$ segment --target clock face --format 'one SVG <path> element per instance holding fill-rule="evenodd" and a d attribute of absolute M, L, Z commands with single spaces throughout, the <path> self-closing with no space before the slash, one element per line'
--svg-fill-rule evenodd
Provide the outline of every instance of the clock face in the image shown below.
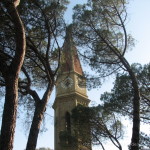
<path fill-rule="evenodd" d="M 82 89 L 86 88 L 86 81 L 84 77 L 77 77 L 77 83 L 78 87 L 80 87 Z"/>
<path fill-rule="evenodd" d="M 68 77 L 66 79 L 61 82 L 61 87 L 66 89 L 71 87 L 73 85 L 73 81 L 72 78 Z"/>

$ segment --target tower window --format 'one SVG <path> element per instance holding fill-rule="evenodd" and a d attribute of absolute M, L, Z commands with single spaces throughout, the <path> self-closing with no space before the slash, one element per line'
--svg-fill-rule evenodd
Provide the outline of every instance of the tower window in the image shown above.
<path fill-rule="evenodd" d="M 65 123 L 66 131 L 71 132 L 71 127 L 70 114 L 69 112 L 66 112 L 65 119 Z"/>

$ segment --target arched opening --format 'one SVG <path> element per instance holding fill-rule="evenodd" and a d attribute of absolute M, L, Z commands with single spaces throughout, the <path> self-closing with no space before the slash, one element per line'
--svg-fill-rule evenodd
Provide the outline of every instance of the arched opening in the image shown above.
<path fill-rule="evenodd" d="M 70 113 L 68 112 L 66 112 L 65 117 L 65 123 L 66 131 L 70 132 L 71 134 L 71 126 Z"/>

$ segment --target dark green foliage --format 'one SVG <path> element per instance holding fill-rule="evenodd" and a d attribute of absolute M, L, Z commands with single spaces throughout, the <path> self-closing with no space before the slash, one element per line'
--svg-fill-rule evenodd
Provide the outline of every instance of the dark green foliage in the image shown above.
<path fill-rule="evenodd" d="M 90 118 L 92 117 L 92 113 L 95 113 L 92 110 L 87 107 L 81 106 L 83 105 L 79 105 L 74 109 L 72 111 L 72 116 L 73 122 L 74 132 L 76 137 L 79 144 L 80 145 L 90 148 L 91 144 L 91 138 L 90 123 Z"/>
<path fill-rule="evenodd" d="M 123 115 L 125 113 L 126 114 L 128 110 L 131 110 L 132 112 L 132 105 L 133 93 L 131 83 L 129 77 L 130 76 L 124 75 L 120 75 L 118 74 L 115 81 L 114 86 L 111 91 L 111 93 L 105 92 L 105 93 L 101 95 L 101 101 L 105 102 L 104 103 L 105 108 L 113 112 L 116 111 L 114 112 L 119 112 L 121 111 Z"/>
<path fill-rule="evenodd" d="M 62 29 L 64 29 L 63 17 L 63 13 L 66 9 L 65 5 L 67 1 L 65 0 L 60 4 L 54 3 L 48 0 L 32 1 L 28 0 L 26 1 L 22 1 L 18 8 L 24 23 L 26 29 L 27 41 L 27 51 L 19 81 L 19 104 L 23 105 L 24 109 L 26 113 L 27 119 L 25 119 L 25 125 L 28 130 L 33 118 L 33 113 L 40 99 L 38 93 L 42 90 L 44 91 L 39 94 L 42 96 L 41 100 L 48 101 L 49 97 L 46 93 L 46 89 L 51 89 L 53 88 L 59 63 L 60 52 L 60 48 L 56 39 L 62 35 L 63 33 Z M 45 102 L 41 103 L 44 105 Z M 47 95 L 47 100 L 45 99 Z M 56 51 L 57 48 L 57 53 Z"/>
<path fill-rule="evenodd" d="M 48 72 L 46 68 L 45 69 L 46 63 L 52 72 L 56 71 L 59 61 L 59 51 L 57 51 L 57 55 L 55 54 L 56 57 L 54 61 L 54 53 L 55 49 L 59 47 L 58 42 L 56 45 L 57 38 L 61 36 L 64 32 L 64 27 L 63 14 L 66 9 L 67 0 L 63 0 L 60 4 L 46 0 L 34 1 L 26 0 L 28 1 L 22 0 L 18 8 L 20 14 L 22 19 L 25 26 L 27 38 L 27 51 L 25 60 L 24 64 L 24 68 L 29 75 L 33 86 L 40 89 L 45 88 L 48 82 L 49 82 L 47 76 Z M 0 36 L 0 49 L 1 59 L 5 59 L 7 64 L 9 65 L 14 55 L 15 45 L 15 33 L 13 23 L 8 19 L 11 19 L 9 15 L 3 7 L 0 7 L 0 17 L 1 21 L 0 28 L 1 35 Z M 27 79 L 22 73 L 20 77 L 20 81 L 23 80 L 20 87 L 24 87 L 26 85 Z M 0 85 L 4 86 L 5 84 L 1 75 L 0 80 Z M 24 93 L 24 89 L 23 90 Z"/>
<path fill-rule="evenodd" d="M 90 148 L 91 146 L 91 144 L 98 145 L 100 145 L 103 149 L 104 147 L 103 140 L 109 140 L 114 142 L 116 147 L 121 150 L 122 149 L 120 144 L 118 140 L 123 136 L 123 130 L 122 132 L 123 127 L 121 123 L 116 117 L 114 114 L 109 112 L 110 111 L 105 111 L 105 109 L 101 106 L 100 105 L 95 107 L 86 107 L 79 105 L 72 111 L 72 118 L 73 122 L 74 130 L 76 137 L 77 138 L 79 143 L 84 146 Z"/>
<path fill-rule="evenodd" d="M 76 149 L 77 145 L 77 140 L 74 135 L 73 136 L 70 132 L 66 131 L 61 131 L 59 134 L 60 144 L 61 146 L 64 150 L 70 148 L 70 146 L 73 150 L 73 148 Z"/>
<path fill-rule="evenodd" d="M 74 17 L 73 15 L 74 23 L 73 21 L 75 30 L 74 34 L 76 38 L 76 43 L 80 46 L 84 47 L 83 51 L 81 51 L 83 56 L 87 62 L 95 72 L 99 75 L 100 79 L 111 75 L 114 73 L 118 73 L 122 70 L 127 72 L 129 74 L 133 91 L 132 107 L 133 123 L 133 130 L 132 134 L 131 143 L 137 143 L 131 146 L 131 150 L 139 150 L 140 122 L 140 95 L 137 78 L 129 63 L 124 56 L 128 49 L 134 45 L 132 36 L 128 35 L 126 29 L 127 11 L 127 2 L 129 1 L 123 0 L 99 0 L 95 1 L 93 0 L 89 0 L 87 4 L 83 5 L 77 5 L 74 10 Z"/>
<path fill-rule="evenodd" d="M 115 72 L 119 68 L 121 68 L 117 65 L 121 63 L 119 59 L 118 58 L 119 53 L 123 55 L 127 49 L 126 48 L 133 45 L 133 40 L 130 35 L 127 35 L 125 29 L 124 30 L 124 25 L 126 18 L 127 13 L 126 10 L 126 1 L 118 0 L 108 1 L 110 2 L 103 0 L 99 0 L 97 1 L 91 1 L 86 5 L 77 5 L 74 9 L 74 24 L 75 32 L 74 32 L 76 43 L 80 46 L 86 46 L 86 53 L 82 52 L 90 66 L 99 73 L 99 75 L 103 77 L 109 75 L 113 72 Z M 112 50 L 115 49 L 116 53 Z M 115 54 L 118 53 L 117 55 Z"/>
<path fill-rule="evenodd" d="M 133 94 L 133 90 L 130 78 L 128 74 L 126 73 L 122 73 L 124 74 L 118 74 L 114 83 L 114 87 L 112 89 L 110 93 L 106 92 L 105 93 L 101 95 L 101 101 L 103 101 L 104 105 L 104 107 L 112 112 L 115 112 L 120 113 L 123 115 L 130 115 L 128 116 L 132 117 L 132 104 Z M 148 123 L 150 120 L 150 93 L 149 89 L 150 77 L 149 79 L 150 73 L 150 64 L 149 64 L 142 66 L 139 64 L 134 64 L 133 63 L 132 68 L 134 71 L 138 80 L 138 82 L 141 94 L 141 103 L 140 107 L 141 119 L 143 122 Z"/>
<path fill-rule="evenodd" d="M 52 70 L 51 71 L 53 74 L 57 68 L 59 59 L 59 51 L 57 51 L 57 58 L 53 59 L 53 54 L 54 50 L 60 46 L 58 45 L 57 44 L 57 37 L 61 35 L 62 34 L 62 30 L 64 26 L 63 19 L 63 13 L 66 8 L 63 4 L 67 1 L 63 1 L 62 5 L 48 1 L 41 0 L 37 2 L 35 1 L 24 1 L 24 3 L 22 3 L 22 8 L 20 5 L 20 12 L 22 16 L 24 22 L 26 26 L 27 38 L 27 49 L 28 49 L 25 60 L 24 67 L 29 74 L 30 74 L 32 81 L 32 86 L 42 89 L 46 87 L 45 85 L 49 82 L 48 70 Z"/>

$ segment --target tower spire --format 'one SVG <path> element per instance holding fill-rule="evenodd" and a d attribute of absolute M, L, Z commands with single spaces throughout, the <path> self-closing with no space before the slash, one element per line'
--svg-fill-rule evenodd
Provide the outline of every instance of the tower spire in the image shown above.
<path fill-rule="evenodd" d="M 62 52 L 62 61 L 61 72 L 69 72 L 73 71 L 81 75 L 83 75 L 83 71 L 81 65 L 77 51 L 77 49 L 73 40 L 72 31 L 72 25 L 69 25 L 66 29 L 66 34 L 64 43 L 62 49 L 63 49 Z"/>

